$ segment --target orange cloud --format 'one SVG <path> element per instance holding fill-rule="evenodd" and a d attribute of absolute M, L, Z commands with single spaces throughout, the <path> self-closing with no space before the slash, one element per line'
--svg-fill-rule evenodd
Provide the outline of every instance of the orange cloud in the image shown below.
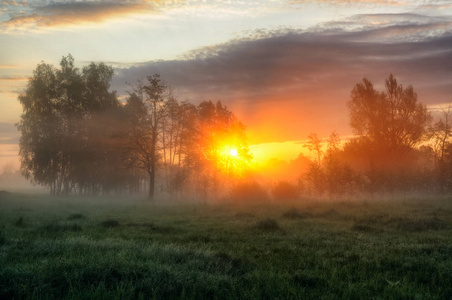
<path fill-rule="evenodd" d="M 18 76 L 0 76 L 0 81 L 24 81 L 28 80 L 28 77 Z"/>

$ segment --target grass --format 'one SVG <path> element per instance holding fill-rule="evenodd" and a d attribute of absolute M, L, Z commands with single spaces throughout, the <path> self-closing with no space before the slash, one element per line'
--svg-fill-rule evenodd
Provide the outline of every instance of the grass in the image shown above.
<path fill-rule="evenodd" d="M 281 205 L 268 203 L 199 205 L 174 202 L 151 203 L 138 199 L 124 199 L 90 198 L 82 199 L 10 194 L 0 196 L 0 299 L 25 298 L 60 299 L 98 298 L 109 299 L 160 299 L 164 298 L 251 299 L 269 298 L 288 299 L 452 299 L 452 198 L 406 199 L 329 202 L 304 201 Z"/>

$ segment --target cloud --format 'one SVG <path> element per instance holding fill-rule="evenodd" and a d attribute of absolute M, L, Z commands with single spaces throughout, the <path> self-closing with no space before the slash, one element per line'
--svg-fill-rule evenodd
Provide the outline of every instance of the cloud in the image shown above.
<path fill-rule="evenodd" d="M 20 76 L 0 76 L 0 81 L 24 81 L 28 80 L 28 77 Z"/>
<path fill-rule="evenodd" d="M 353 32 L 352 37 L 360 41 L 365 41 L 394 42 L 424 40 L 429 37 L 440 36 L 452 32 L 452 16 L 428 16 L 410 13 L 403 14 L 362 14 L 353 16 L 339 21 L 327 22 L 312 28 L 309 30 L 320 32 L 328 32 L 335 33 L 343 31 Z M 356 34 L 360 32 L 363 34 Z"/>
<path fill-rule="evenodd" d="M 200 17 L 223 18 L 230 16 L 255 15 L 279 5 L 264 2 L 229 1 L 215 0 L 210 1 L 196 0 L 134 0 L 122 1 L 118 0 L 64 1 L 39 1 L 40 4 L 30 4 L 26 2 L 17 3 L 15 0 L 5 2 L 7 7 L 5 15 L 10 16 L 0 24 L 0 29 L 7 30 L 17 29 L 22 30 L 67 26 L 98 23 L 113 19 L 119 19 L 134 14 L 147 14 L 178 18 L 182 16 Z M 12 9 L 19 4 L 25 6 L 24 10 Z"/>
<path fill-rule="evenodd" d="M 20 135 L 16 127 L 13 123 L 0 122 L 0 130 L 1 134 L 0 139 L 0 144 L 18 144 L 19 142 Z"/>
<path fill-rule="evenodd" d="M 10 18 L 0 24 L 3 27 L 9 29 L 25 29 L 41 27 L 51 27 L 84 23 L 95 23 L 104 21 L 115 18 L 126 16 L 134 13 L 151 12 L 156 10 L 160 1 L 143 1 L 138 0 L 134 1 L 85 1 L 81 2 L 77 1 L 53 2 L 47 4 L 36 6 L 29 4 L 27 10 L 17 12 L 9 10 Z"/>
<path fill-rule="evenodd" d="M 27 6 L 28 4 L 28 2 L 27 1 L 23 1 L 7 0 L 3 0 L 1 1 L 0 2 L 0 6 Z"/>
<path fill-rule="evenodd" d="M 324 3 L 334 5 L 339 5 L 362 4 L 383 5 L 394 6 L 405 6 L 413 4 L 413 2 L 421 2 L 416 0 L 409 2 L 411 1 L 399 0 L 288 0 L 289 3 L 295 5 L 303 4 L 308 3 Z"/>
<path fill-rule="evenodd" d="M 407 22 L 400 25 L 380 26 L 370 29 L 354 30 L 294 31 L 286 30 L 265 34 L 258 34 L 259 39 L 245 38 L 191 52 L 182 60 L 149 62 L 135 67 L 117 69 L 113 85 L 121 93 L 131 88 L 124 84 L 158 72 L 173 86 L 178 97 L 196 102 L 209 99 L 220 100 L 230 107 L 251 129 L 256 131 L 254 142 L 264 142 L 257 132 L 265 132 L 268 141 L 301 139 L 313 131 L 325 136 L 335 128 L 342 134 L 349 134 L 347 104 L 351 89 L 366 76 L 381 90 L 385 78 L 392 72 L 403 85 L 413 85 L 421 102 L 428 104 L 449 102 L 452 94 L 452 35 L 449 24 L 431 20 L 420 24 Z M 402 35 L 411 35 L 417 37 L 399 40 Z M 431 28 L 444 28 L 438 31 Z"/>

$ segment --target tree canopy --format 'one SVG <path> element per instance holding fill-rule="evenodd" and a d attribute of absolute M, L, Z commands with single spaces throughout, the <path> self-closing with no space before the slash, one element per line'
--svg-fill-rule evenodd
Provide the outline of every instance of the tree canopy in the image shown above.
<path fill-rule="evenodd" d="M 425 106 L 417 101 L 417 96 L 412 86 L 404 87 L 398 83 L 392 73 L 385 82 L 385 91 L 377 91 L 369 80 L 364 78 L 362 83 L 356 84 L 351 93 L 351 100 L 347 103 L 350 114 L 350 125 L 357 136 L 359 143 L 368 145 L 368 151 L 384 153 L 395 153 L 406 152 L 410 150 L 421 142 L 426 132 L 427 126 L 431 118 Z"/>

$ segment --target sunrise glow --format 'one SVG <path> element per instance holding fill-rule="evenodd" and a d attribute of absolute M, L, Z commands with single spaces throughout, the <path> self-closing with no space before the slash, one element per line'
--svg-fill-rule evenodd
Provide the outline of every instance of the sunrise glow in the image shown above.
<path fill-rule="evenodd" d="M 154 299 L 371 299 L 452 299 L 452 0 L 33 0 L 0 0 L 0 266 L 0 299 L 40 298 L 45 299 Z"/>
<path fill-rule="evenodd" d="M 231 149 L 229 152 L 230 155 L 234 157 L 236 157 L 238 154 L 237 149 Z"/>

